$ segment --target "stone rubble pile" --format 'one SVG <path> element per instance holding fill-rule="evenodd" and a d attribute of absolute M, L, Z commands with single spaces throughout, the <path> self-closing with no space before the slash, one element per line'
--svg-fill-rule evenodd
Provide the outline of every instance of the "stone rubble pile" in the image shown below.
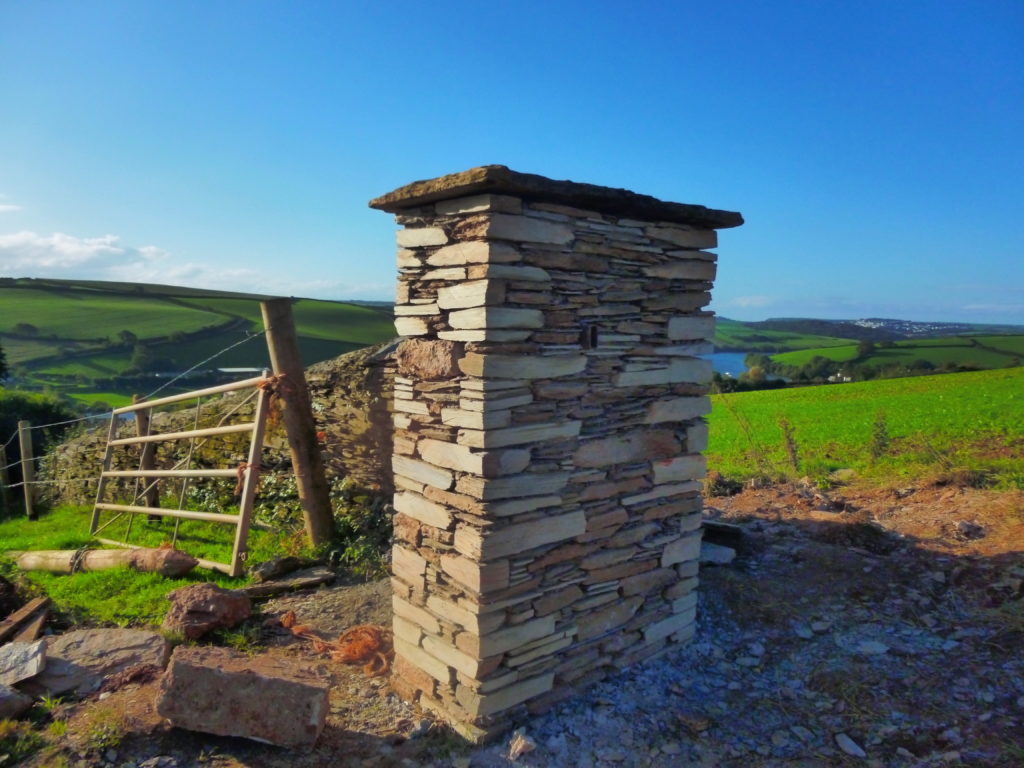
<path fill-rule="evenodd" d="M 613 672 L 689 640 L 694 631 L 704 458 L 711 364 L 697 356 L 709 353 L 714 319 L 706 308 L 716 268 L 716 228 L 742 223 L 738 214 L 661 202 L 626 192 L 517 174 L 497 165 L 405 187 L 370 204 L 397 213 L 399 280 L 395 327 L 410 340 L 398 349 L 394 399 L 395 544 L 393 554 L 396 662 L 393 684 L 402 695 L 438 712 L 470 739 L 486 739 L 526 712 L 538 713 Z"/>

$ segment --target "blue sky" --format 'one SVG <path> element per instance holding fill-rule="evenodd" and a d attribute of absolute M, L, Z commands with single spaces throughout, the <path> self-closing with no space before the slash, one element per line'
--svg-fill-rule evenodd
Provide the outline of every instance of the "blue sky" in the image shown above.
<path fill-rule="evenodd" d="M 150 281 L 323 298 L 391 299 L 395 274 L 392 218 L 366 207 L 367 200 L 408 182 L 493 162 L 547 176 L 627 188 L 666 199 L 742 211 L 747 225 L 721 233 L 714 310 L 742 320 L 774 316 L 865 317 L 1024 323 L 1024 2 L 971 2 L 504 2 L 202 2 L 0 1 L 0 275 Z"/>

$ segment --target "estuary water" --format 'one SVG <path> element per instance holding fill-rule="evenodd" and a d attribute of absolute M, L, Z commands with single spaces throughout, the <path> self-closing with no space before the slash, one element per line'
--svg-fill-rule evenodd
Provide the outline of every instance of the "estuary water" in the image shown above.
<path fill-rule="evenodd" d="M 717 352 L 704 357 L 713 363 L 713 369 L 719 373 L 726 374 L 736 377 L 748 370 L 744 364 L 745 352 Z"/>

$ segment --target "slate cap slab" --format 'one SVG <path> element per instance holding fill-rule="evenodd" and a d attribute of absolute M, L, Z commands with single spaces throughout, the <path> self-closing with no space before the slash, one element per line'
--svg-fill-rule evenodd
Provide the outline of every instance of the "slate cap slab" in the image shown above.
<path fill-rule="evenodd" d="M 698 205 L 669 202 L 627 190 L 565 180 L 553 180 L 539 175 L 516 172 L 503 165 L 486 165 L 432 179 L 413 182 L 370 201 L 369 207 L 394 213 L 443 200 L 482 194 L 500 194 L 516 196 L 529 201 L 555 203 L 654 222 L 670 222 L 708 229 L 730 228 L 743 225 L 743 216 L 737 212 L 713 209 Z"/>

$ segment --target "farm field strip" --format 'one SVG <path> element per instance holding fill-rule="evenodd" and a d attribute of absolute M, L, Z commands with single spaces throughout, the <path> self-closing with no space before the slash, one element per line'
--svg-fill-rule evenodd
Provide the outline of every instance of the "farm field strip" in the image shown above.
<path fill-rule="evenodd" d="M 132 296 L 96 295 L 73 291 L 43 291 L 32 289 L 0 288 L 0 331 L 11 333 L 20 322 L 38 327 L 42 335 L 74 340 L 115 339 L 120 331 L 128 329 L 141 339 L 151 336 L 164 336 L 174 331 L 192 332 L 223 323 L 225 319 L 222 315 L 186 307 L 151 296 L 144 299 Z"/>
<path fill-rule="evenodd" d="M 1017 357 L 1024 356 L 1024 335 L 1008 335 L 1004 336 L 988 336 L 948 337 L 915 340 L 897 341 L 890 347 L 876 347 L 872 354 L 859 362 L 877 366 L 889 363 L 909 363 L 919 359 L 938 365 L 949 362 L 958 364 L 975 363 L 981 366 L 994 368 L 1008 365 Z M 857 359 L 857 344 L 793 351 L 771 355 L 773 361 L 788 365 L 803 365 L 817 355 L 839 362 Z"/>
<path fill-rule="evenodd" d="M 757 454 L 761 455 L 763 464 L 784 469 L 788 463 L 780 420 L 789 422 L 807 474 L 848 467 L 868 471 L 872 465 L 870 448 L 875 437 L 876 424 L 881 416 L 894 447 L 875 470 L 899 472 L 903 467 L 955 460 L 961 451 L 989 453 L 994 463 L 1024 479 L 1024 368 L 1007 369 L 712 396 L 713 409 L 710 418 L 709 467 L 726 475 L 748 477 L 759 473 Z"/>
<path fill-rule="evenodd" d="M 719 347 L 741 348 L 746 351 L 755 350 L 762 350 L 766 352 L 850 345 L 850 339 L 810 334 L 753 328 L 743 323 L 726 319 L 720 319 L 716 322 L 714 342 Z"/>

